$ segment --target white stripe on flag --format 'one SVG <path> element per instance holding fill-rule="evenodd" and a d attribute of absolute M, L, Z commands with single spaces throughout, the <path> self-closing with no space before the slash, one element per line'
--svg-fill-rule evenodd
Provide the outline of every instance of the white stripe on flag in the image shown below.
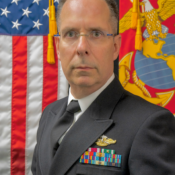
<path fill-rule="evenodd" d="M 12 87 L 12 37 L 10 36 L 5 36 L 1 35 L 0 38 L 0 88 L 0 175 L 10 175 L 11 161 L 11 99 L 12 93 L 11 95 Z"/>
<path fill-rule="evenodd" d="M 27 75 L 28 73 L 27 86 L 27 103 L 26 112 L 27 110 L 26 119 L 26 170 L 25 174 L 27 175 L 32 174 L 31 171 L 31 164 L 32 160 L 33 152 L 36 142 L 36 134 L 38 126 L 38 123 L 41 116 L 42 108 L 42 101 L 43 73 L 43 36 L 29 36 L 27 37 L 28 55 L 28 68 Z"/>
<path fill-rule="evenodd" d="M 58 59 L 58 99 L 60 99 L 66 97 L 68 94 L 68 83 L 66 79 L 61 66 L 61 63 Z"/>

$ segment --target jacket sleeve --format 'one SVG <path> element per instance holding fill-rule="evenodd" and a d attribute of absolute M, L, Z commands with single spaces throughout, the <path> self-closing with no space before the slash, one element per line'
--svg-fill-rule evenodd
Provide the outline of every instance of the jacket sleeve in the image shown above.
<path fill-rule="evenodd" d="M 136 135 L 131 148 L 129 159 L 129 164 L 130 174 L 133 175 L 174 175 L 175 173 L 175 120 L 174 116 L 167 110 L 163 109 L 162 110 L 157 112 L 153 114 L 149 117 L 146 120 L 139 129 Z"/>
<path fill-rule="evenodd" d="M 31 169 L 33 175 L 38 175 L 42 174 L 40 172 L 38 158 L 38 146 L 43 132 L 44 128 L 47 115 L 46 116 L 48 109 L 47 107 L 46 107 L 42 114 L 39 124 L 39 125 L 37 133 L 37 143 L 34 150 L 33 158 L 32 162 Z"/>
<path fill-rule="evenodd" d="M 37 146 L 36 144 L 34 151 L 32 163 L 31 170 L 33 175 L 36 175 L 36 165 L 37 163 L 36 158 L 36 154 Z"/>

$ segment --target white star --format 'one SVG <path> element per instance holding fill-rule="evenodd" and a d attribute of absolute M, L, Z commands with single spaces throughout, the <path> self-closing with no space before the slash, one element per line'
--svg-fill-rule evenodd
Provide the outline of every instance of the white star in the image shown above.
<path fill-rule="evenodd" d="M 54 2 L 58 2 L 59 4 L 59 0 L 55 0 Z"/>
<path fill-rule="evenodd" d="M 22 9 L 24 13 L 23 12 L 22 16 L 27 15 L 25 16 L 29 17 L 29 13 L 33 13 L 27 9 L 29 8 L 27 6 L 26 10 Z"/>
<path fill-rule="evenodd" d="M 40 0 L 34 0 L 33 3 L 35 3 L 36 2 L 39 6 L 39 1 L 42 1 Z"/>
<path fill-rule="evenodd" d="M 34 25 L 33 28 L 37 27 L 39 31 L 39 26 L 43 25 L 44 24 L 40 24 L 39 21 L 39 19 L 37 22 L 33 21 Z"/>
<path fill-rule="evenodd" d="M 18 23 L 18 20 L 15 21 L 17 22 L 13 22 L 12 20 L 13 25 L 12 29 L 13 28 L 17 27 L 15 28 L 18 29 L 18 26 L 22 25 Z"/>
<path fill-rule="evenodd" d="M 21 1 L 19 0 L 12 0 L 11 4 L 12 3 L 16 3 L 16 5 L 18 5 L 18 1 Z"/>
<path fill-rule="evenodd" d="M 49 9 L 47 8 L 48 9 L 43 9 L 44 11 L 44 15 L 42 16 L 46 16 L 45 15 L 49 16 Z"/>
<path fill-rule="evenodd" d="M 1 8 L 2 11 L 1 16 L 4 15 L 7 17 L 7 14 L 12 12 L 8 11 L 7 12 L 7 7 L 4 9 Z"/>

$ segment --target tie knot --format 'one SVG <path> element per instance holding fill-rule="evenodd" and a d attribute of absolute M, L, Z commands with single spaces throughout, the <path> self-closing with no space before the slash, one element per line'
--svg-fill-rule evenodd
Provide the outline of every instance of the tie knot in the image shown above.
<path fill-rule="evenodd" d="M 81 109 L 77 100 L 72 100 L 67 107 L 66 110 L 67 111 L 74 114 L 75 113 L 81 110 Z"/>

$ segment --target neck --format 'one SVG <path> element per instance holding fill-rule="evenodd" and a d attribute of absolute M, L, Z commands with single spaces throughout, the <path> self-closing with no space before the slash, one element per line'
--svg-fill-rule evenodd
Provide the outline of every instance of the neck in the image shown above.
<path fill-rule="evenodd" d="M 71 93 L 74 97 L 75 98 L 77 99 L 81 99 L 87 96 L 88 96 L 93 93 L 97 91 L 100 93 L 101 92 L 113 81 L 114 77 L 115 77 L 113 73 L 112 74 L 105 82 L 103 82 L 94 84 L 91 86 L 78 86 L 74 84 L 71 84 L 70 82 L 71 92 Z"/>
<path fill-rule="evenodd" d="M 88 87 L 90 86 L 86 87 L 85 86 L 83 87 L 84 86 L 79 87 L 79 86 L 70 85 L 71 89 L 71 93 L 76 99 L 80 99 L 85 97 L 93 93 L 102 87 L 103 85 L 95 87 Z"/>

